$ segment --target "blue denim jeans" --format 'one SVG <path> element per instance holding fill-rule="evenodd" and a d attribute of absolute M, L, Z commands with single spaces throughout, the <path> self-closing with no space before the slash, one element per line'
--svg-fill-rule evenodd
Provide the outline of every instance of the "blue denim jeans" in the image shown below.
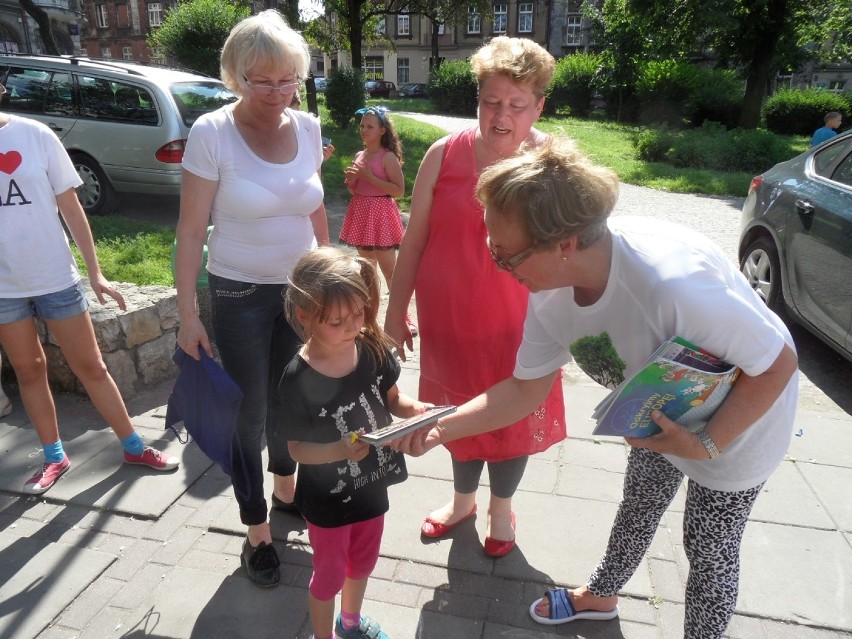
<path fill-rule="evenodd" d="M 244 393 L 235 435 L 240 445 L 234 449 L 232 482 L 240 511 L 241 522 L 246 525 L 259 525 L 267 520 L 267 505 L 263 488 L 264 472 L 261 456 L 264 434 L 277 427 L 280 402 L 277 387 L 284 368 L 298 351 L 301 341 L 284 316 L 283 301 L 286 285 L 256 284 L 232 280 L 209 274 L 208 280 L 211 294 L 213 327 L 223 367 Z M 292 475 L 297 468 L 286 449 L 270 449 L 268 471 L 278 475 Z"/>

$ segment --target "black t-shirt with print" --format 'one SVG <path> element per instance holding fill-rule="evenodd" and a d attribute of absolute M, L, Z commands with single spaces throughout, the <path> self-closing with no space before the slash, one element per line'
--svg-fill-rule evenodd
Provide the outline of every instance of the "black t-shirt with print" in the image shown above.
<path fill-rule="evenodd" d="M 400 363 L 389 352 L 381 364 L 358 343 L 359 361 L 353 372 L 341 378 L 331 378 L 316 372 L 298 354 L 287 366 L 278 387 L 282 404 L 279 425 L 273 437 L 283 437 L 287 440 L 320 443 L 333 443 L 361 429 L 371 432 L 390 423 L 393 419 L 387 408 L 387 393 L 396 383 L 400 374 Z M 367 520 L 383 514 L 388 510 L 387 486 L 406 480 L 407 476 L 404 455 L 389 448 L 371 447 L 368 456 L 358 462 L 347 460 L 325 464 L 300 464 L 298 469 L 295 503 L 308 522 L 321 527 L 336 527 Z"/>

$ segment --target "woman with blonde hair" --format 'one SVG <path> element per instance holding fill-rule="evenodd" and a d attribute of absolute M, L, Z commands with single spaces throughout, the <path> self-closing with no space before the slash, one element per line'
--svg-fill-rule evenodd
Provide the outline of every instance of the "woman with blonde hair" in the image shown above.
<path fill-rule="evenodd" d="M 279 409 L 277 382 L 301 341 L 284 317 L 282 301 L 293 266 L 302 254 L 329 241 L 320 170 L 323 159 L 320 125 L 315 116 L 289 107 L 309 69 L 309 50 L 303 37 L 288 26 L 278 12 L 269 10 L 241 21 L 230 33 L 221 53 L 221 73 L 224 84 L 241 96 L 238 101 L 197 119 L 190 133 L 183 161 L 181 209 L 177 230 L 176 281 L 180 319 L 178 345 L 192 357 L 199 358 L 199 347 L 212 354 L 209 337 L 197 314 L 195 292 L 209 221 L 213 224 L 207 265 L 215 338 L 224 368 L 244 393 L 237 424 L 234 468 L 245 468 L 245 473 L 235 471 L 232 480 L 242 523 L 249 527 L 241 559 L 252 582 L 265 588 L 279 583 L 279 559 L 273 546 L 263 485 L 262 442 L 265 430 L 277 421 Z M 272 507 L 295 512 L 293 501 L 296 465 L 284 449 L 280 455 L 270 455 L 268 470 L 274 474 Z"/>

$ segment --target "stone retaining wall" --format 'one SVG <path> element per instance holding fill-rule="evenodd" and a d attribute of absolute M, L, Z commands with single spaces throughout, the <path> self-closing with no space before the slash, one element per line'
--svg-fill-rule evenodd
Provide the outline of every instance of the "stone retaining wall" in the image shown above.
<path fill-rule="evenodd" d="M 134 284 L 120 283 L 115 285 L 126 301 L 127 310 L 122 312 L 111 298 L 102 306 L 87 286 L 87 294 L 90 304 L 90 311 L 99 347 L 106 365 L 124 397 L 128 399 L 144 388 L 176 375 L 177 369 L 172 360 L 178 326 L 176 289 L 165 286 L 138 286 Z M 82 385 L 70 369 L 58 346 L 42 321 L 37 320 L 38 330 L 47 357 L 50 386 L 55 391 L 68 391 L 85 395 Z M 209 292 L 205 289 L 198 291 L 202 319 L 209 327 Z M 3 367 L 7 373 L 3 381 L 14 380 L 7 359 L 3 357 Z"/>

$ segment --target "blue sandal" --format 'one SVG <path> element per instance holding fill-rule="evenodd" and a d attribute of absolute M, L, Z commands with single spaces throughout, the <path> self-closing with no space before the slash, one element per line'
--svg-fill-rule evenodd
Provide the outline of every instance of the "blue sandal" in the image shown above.
<path fill-rule="evenodd" d="M 343 629 L 341 616 L 338 614 L 335 624 L 335 635 L 340 639 L 389 639 L 388 635 L 382 631 L 380 625 L 369 617 L 361 615 L 359 625 L 348 630 Z"/>
<path fill-rule="evenodd" d="M 546 590 L 545 596 L 533 602 L 530 607 L 529 612 L 532 619 L 538 623 L 546 625 L 556 625 L 582 619 L 591 620 L 609 620 L 620 614 L 617 606 L 612 610 L 603 612 L 590 610 L 578 611 L 574 608 L 573 603 L 565 588 Z M 549 617 L 543 617 L 536 613 L 535 608 L 546 596 L 550 605 Z"/>

